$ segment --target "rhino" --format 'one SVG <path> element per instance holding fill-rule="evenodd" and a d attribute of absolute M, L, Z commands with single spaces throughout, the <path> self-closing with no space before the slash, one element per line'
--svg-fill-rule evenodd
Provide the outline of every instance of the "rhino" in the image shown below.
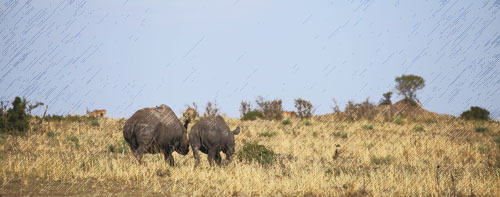
<path fill-rule="evenodd" d="M 146 153 L 154 154 L 159 153 L 163 153 L 166 161 L 170 166 L 174 166 L 174 159 L 171 152 L 175 151 L 182 155 L 187 155 L 189 151 L 189 142 L 187 136 L 187 127 L 190 121 L 188 118 L 183 125 L 169 106 L 162 105 L 155 108 L 143 108 L 134 113 L 126 122 L 123 128 L 123 134 L 125 139 L 139 162 L 140 164 L 143 156 Z"/>
<path fill-rule="evenodd" d="M 235 151 L 235 143 L 234 136 L 240 134 L 240 127 L 238 126 L 234 131 L 230 131 L 228 126 L 222 117 L 218 115 L 219 116 L 208 117 L 202 118 L 199 122 L 192 126 L 189 136 L 189 142 L 190 142 L 194 157 L 196 160 L 196 165 L 200 164 L 200 157 L 198 151 L 208 154 L 208 160 L 211 166 L 213 163 L 213 159 L 219 165 L 221 165 L 222 157 L 221 159 L 220 150 L 226 155 L 227 164 L 231 162 L 231 157 Z"/>

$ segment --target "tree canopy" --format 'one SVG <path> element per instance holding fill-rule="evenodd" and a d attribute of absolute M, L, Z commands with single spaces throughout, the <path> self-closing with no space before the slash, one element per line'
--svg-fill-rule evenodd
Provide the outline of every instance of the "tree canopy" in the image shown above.
<path fill-rule="evenodd" d="M 416 75 L 403 75 L 399 77 L 396 77 L 395 81 L 397 84 L 396 83 L 396 88 L 399 92 L 399 94 L 404 96 L 406 100 L 417 101 L 419 100 L 416 97 L 416 91 L 417 91 L 424 88 L 425 84 L 425 80 L 421 77 Z"/>

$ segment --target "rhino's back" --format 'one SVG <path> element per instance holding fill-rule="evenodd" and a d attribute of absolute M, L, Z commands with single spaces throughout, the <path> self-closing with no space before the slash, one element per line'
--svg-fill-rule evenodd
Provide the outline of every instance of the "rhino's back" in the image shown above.
<path fill-rule="evenodd" d="M 126 122 L 124 126 L 123 133 L 126 140 L 136 144 L 136 146 L 143 144 L 150 144 L 153 138 L 166 135 L 176 135 L 182 132 L 183 125 L 182 124 L 175 115 L 171 108 L 165 105 L 155 108 L 144 108 L 139 110 L 132 115 Z M 159 123 L 162 123 L 162 127 L 167 129 L 158 129 Z M 174 132 L 169 134 L 163 133 L 156 133 L 159 132 Z"/>
<path fill-rule="evenodd" d="M 203 118 L 197 123 L 193 126 L 190 135 L 190 140 L 200 143 L 200 145 L 207 146 L 220 145 L 224 136 L 228 134 L 229 128 L 222 117 L 217 116 L 215 117 L 209 117 Z"/>

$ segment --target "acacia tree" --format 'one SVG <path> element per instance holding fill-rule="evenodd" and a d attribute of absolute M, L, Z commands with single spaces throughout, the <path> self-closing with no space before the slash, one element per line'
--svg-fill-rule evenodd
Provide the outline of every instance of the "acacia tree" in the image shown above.
<path fill-rule="evenodd" d="M 399 94 L 404 96 L 406 101 L 407 100 L 412 101 L 414 102 L 419 100 L 416 97 L 416 91 L 422 89 L 425 85 L 425 81 L 422 77 L 415 75 L 403 75 L 399 77 L 396 77 L 395 81 L 397 84 L 396 83 L 396 88 L 399 92 Z"/>

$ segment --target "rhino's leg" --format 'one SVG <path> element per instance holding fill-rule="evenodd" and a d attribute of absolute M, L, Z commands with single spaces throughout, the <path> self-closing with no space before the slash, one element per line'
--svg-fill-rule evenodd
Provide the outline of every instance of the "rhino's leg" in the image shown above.
<path fill-rule="evenodd" d="M 216 156 L 216 152 L 217 153 L 215 149 L 209 149 L 208 152 L 208 161 L 211 166 L 213 166 L 213 161 Z"/>
<path fill-rule="evenodd" d="M 142 158 L 144 154 L 145 150 L 146 149 L 142 146 L 140 146 L 134 151 L 132 152 L 134 152 L 134 156 L 135 156 L 139 163 L 140 164 L 142 164 Z"/>
<path fill-rule="evenodd" d="M 222 158 L 219 152 L 218 151 L 215 155 L 215 160 L 218 166 L 219 164 L 219 167 L 222 163 L 220 162 L 222 162 Z"/>
<path fill-rule="evenodd" d="M 169 150 L 165 150 L 164 153 L 164 157 L 166 161 L 170 166 L 174 166 L 174 159 L 172 154 L 172 150 L 170 148 Z"/>
<path fill-rule="evenodd" d="M 200 156 L 198 152 L 199 151 L 199 147 L 193 146 L 192 145 L 192 149 L 194 157 L 196 161 L 195 162 L 195 166 L 199 165 L 200 161 Z"/>

